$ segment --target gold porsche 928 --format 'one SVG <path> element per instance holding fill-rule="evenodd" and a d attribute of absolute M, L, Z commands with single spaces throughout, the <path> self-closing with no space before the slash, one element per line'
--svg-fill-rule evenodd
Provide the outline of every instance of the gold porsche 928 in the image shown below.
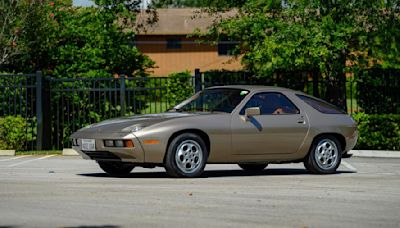
<path fill-rule="evenodd" d="M 352 118 L 343 111 L 324 101 L 303 93 L 283 88 L 259 86 L 221 86 L 208 88 L 177 105 L 172 109 L 162 114 L 139 115 L 108 120 L 85 127 L 72 134 L 73 147 L 83 158 L 96 160 L 101 168 L 107 173 L 114 176 L 121 176 L 129 174 L 135 166 L 151 168 L 158 166 L 164 167 L 169 175 L 175 177 L 196 177 L 201 175 L 207 163 L 232 163 L 237 164 L 246 171 L 261 171 L 270 163 L 303 162 L 306 169 L 311 173 L 324 174 L 334 173 L 340 164 L 342 155 L 354 147 L 358 136 L 356 124 Z"/>

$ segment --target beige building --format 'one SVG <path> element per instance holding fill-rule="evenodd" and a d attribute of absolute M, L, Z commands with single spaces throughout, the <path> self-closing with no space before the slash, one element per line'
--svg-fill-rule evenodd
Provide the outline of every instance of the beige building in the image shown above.
<path fill-rule="evenodd" d="M 156 63 L 156 67 L 153 71 L 153 76 L 166 76 L 171 73 L 188 70 L 193 74 L 196 67 L 202 71 L 217 70 L 242 70 L 240 60 L 231 55 L 231 51 L 234 46 L 233 42 L 222 42 L 217 44 L 205 43 L 200 43 L 198 37 L 187 37 L 195 32 L 195 30 L 206 31 L 207 27 L 211 25 L 213 19 L 205 14 L 196 14 L 196 9 L 189 9 L 161 9 L 157 10 L 158 16 L 158 22 L 149 27 L 148 25 L 144 31 L 140 32 L 136 35 L 136 47 L 143 53 L 151 58 Z M 139 15 L 138 20 L 145 20 L 146 15 Z"/>

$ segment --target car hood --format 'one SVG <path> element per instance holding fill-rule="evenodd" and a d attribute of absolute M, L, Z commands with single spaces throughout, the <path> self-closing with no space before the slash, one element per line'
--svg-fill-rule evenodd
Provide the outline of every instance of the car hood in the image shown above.
<path fill-rule="evenodd" d="M 90 125 L 77 131 L 79 132 L 83 131 L 88 132 L 131 132 L 132 127 L 138 126 L 142 128 L 158 123 L 169 120 L 173 119 L 199 115 L 201 114 L 196 113 L 182 113 L 170 112 L 172 113 L 166 112 L 168 113 L 155 114 L 137 115 L 133 116 L 116 118 L 107 120 L 97 123 Z"/>

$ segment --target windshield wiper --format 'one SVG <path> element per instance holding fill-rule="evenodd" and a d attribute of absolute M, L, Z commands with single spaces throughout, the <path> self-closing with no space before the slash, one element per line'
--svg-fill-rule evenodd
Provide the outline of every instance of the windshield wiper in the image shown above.
<path fill-rule="evenodd" d="M 169 112 L 183 112 L 183 109 L 177 108 L 172 108 L 167 111 Z"/>

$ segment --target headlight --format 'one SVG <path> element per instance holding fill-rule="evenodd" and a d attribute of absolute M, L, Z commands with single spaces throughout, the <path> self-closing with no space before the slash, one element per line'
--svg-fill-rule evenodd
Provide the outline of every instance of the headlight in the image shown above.
<path fill-rule="evenodd" d="M 145 127 L 145 126 L 138 124 L 139 125 L 135 125 L 127 127 L 123 129 L 122 128 L 122 132 L 136 132 L 140 130 Z"/>

